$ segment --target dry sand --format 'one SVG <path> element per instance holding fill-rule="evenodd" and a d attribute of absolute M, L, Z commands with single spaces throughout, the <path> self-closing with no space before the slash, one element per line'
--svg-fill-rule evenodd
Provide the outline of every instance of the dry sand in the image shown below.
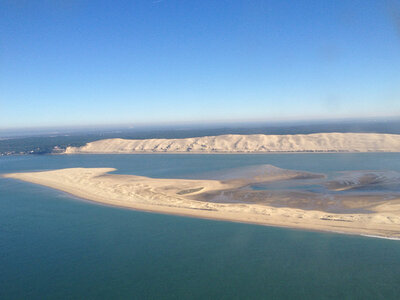
<path fill-rule="evenodd" d="M 316 133 L 318 134 L 278 135 L 264 135 L 260 134 L 250 135 L 229 135 L 213 136 L 178 139 L 146 139 L 142 140 L 110 139 L 101 140 L 89 143 L 81 147 L 68 147 L 65 151 L 66 154 L 82 153 L 257 153 L 280 152 L 400 152 L 400 135 L 394 134 L 354 133 Z"/>
<path fill-rule="evenodd" d="M 57 189 L 79 197 L 101 203 L 139 210 L 195 217 L 277 226 L 355 234 L 370 235 L 388 238 L 400 238 L 400 199 L 392 199 L 388 201 L 378 201 L 373 205 L 369 205 L 370 213 L 332 213 L 327 211 L 314 209 L 301 209 L 293 207 L 276 207 L 251 201 L 238 203 L 223 203 L 204 201 L 204 197 L 208 197 L 236 191 L 241 195 L 249 184 L 260 182 L 272 182 L 282 180 L 294 180 L 298 178 L 318 178 L 319 174 L 313 174 L 279 169 L 268 166 L 250 179 L 206 180 L 160 179 L 129 175 L 106 174 L 115 170 L 110 168 L 77 168 L 40 172 L 7 174 L 3 176 L 38 184 Z M 254 194 L 249 192 L 248 197 Z M 301 202 L 305 199 L 297 199 Z"/>

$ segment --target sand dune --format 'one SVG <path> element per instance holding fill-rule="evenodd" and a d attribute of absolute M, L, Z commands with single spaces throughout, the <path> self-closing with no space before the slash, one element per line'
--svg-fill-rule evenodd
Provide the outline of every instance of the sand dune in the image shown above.
<path fill-rule="evenodd" d="M 14 178 L 54 188 L 83 198 L 101 203 L 140 210 L 197 217 L 268 225 L 369 235 L 393 238 L 400 238 L 400 199 L 395 198 L 389 201 L 380 199 L 372 199 L 373 205 L 369 202 L 371 213 L 333 213 L 325 210 L 317 203 L 324 202 L 323 198 L 313 196 L 312 201 L 316 201 L 317 206 L 306 209 L 299 209 L 304 201 L 310 201 L 310 195 L 302 193 L 269 194 L 265 191 L 253 191 L 248 188 L 249 184 L 261 182 L 271 182 L 285 180 L 300 180 L 297 178 L 314 178 L 311 173 L 285 170 L 266 166 L 261 168 L 261 172 L 241 180 L 237 176 L 223 180 L 156 179 L 141 176 L 106 174 L 116 169 L 108 168 L 77 168 L 40 172 L 8 174 L 4 177 Z M 215 202 L 206 200 L 217 196 L 243 200 L 239 202 Z M 362 201 L 370 201 L 366 198 L 358 203 L 349 198 L 342 201 L 349 201 L 350 205 L 365 205 Z M 268 205 L 277 202 L 281 207 Z M 268 197 L 263 203 L 259 198 Z"/>
<path fill-rule="evenodd" d="M 67 147 L 65 154 L 82 153 L 176 153 L 254 153 L 277 152 L 400 152 L 400 135 L 392 134 L 356 133 L 317 133 L 319 134 L 297 135 L 264 135 L 260 134 L 252 135 L 229 135 L 213 136 L 178 139 L 146 139 L 142 140 L 110 139 L 101 140 L 89 143 L 81 147 Z"/>

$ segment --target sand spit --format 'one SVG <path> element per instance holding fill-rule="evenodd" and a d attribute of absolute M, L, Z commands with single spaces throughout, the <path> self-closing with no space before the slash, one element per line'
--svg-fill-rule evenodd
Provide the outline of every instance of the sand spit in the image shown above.
<path fill-rule="evenodd" d="M 81 147 L 69 147 L 63 152 L 67 154 L 82 153 L 258 153 L 281 152 L 400 152 L 400 135 L 392 134 L 358 133 L 317 133 L 319 134 L 277 135 L 264 135 L 260 134 L 250 135 L 229 135 L 213 136 L 178 139 L 145 139 L 141 140 L 113 139 L 109 139 L 101 140 L 89 143 Z"/>
<path fill-rule="evenodd" d="M 60 190 L 82 198 L 106 204 L 146 211 L 196 217 L 266 225 L 307 229 L 392 238 L 400 238 L 400 198 L 387 201 L 376 201 L 374 205 L 369 205 L 371 213 L 332 213 L 322 209 L 302 209 L 294 207 L 281 207 L 273 206 L 257 201 L 252 201 L 252 197 L 260 197 L 260 193 L 249 190 L 248 185 L 253 183 L 251 179 L 204 180 L 168 179 L 159 179 L 140 176 L 107 174 L 116 169 L 106 168 L 74 168 L 51 171 L 7 174 L 3 177 L 13 178 L 42 185 Z M 310 173 L 284 170 L 276 168 L 270 173 L 271 167 L 265 166 L 264 171 L 253 177 L 256 182 L 271 182 L 283 180 L 300 180 L 297 178 L 314 178 Z M 218 202 L 206 201 L 204 198 L 223 195 L 224 193 L 239 196 L 243 199 L 247 198 L 245 202 Z M 307 198 L 300 194 L 295 196 L 299 204 Z"/>

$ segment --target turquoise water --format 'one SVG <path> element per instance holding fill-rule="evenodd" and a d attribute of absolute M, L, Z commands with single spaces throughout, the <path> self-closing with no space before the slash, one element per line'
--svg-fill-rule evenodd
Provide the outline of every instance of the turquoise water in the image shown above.
<path fill-rule="evenodd" d="M 400 241 L 285 229 L 146 213 L 93 204 L 47 188 L 10 179 L 0 179 L 0 299 L 211 299 L 327 299 L 331 298 L 364 299 L 397 299 L 400 294 Z M 101 155 L 0 157 L 0 173 L 73 167 L 116 167 L 118 173 L 162 177 L 204 176 L 204 173 L 257 164 L 271 164 L 279 167 L 331 174 L 343 170 L 400 170 L 400 154 L 363 154 L 184 155 Z"/>

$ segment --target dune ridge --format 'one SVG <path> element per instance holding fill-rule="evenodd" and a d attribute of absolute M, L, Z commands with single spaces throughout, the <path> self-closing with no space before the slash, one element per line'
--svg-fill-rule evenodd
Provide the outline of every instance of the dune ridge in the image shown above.
<path fill-rule="evenodd" d="M 400 134 L 354 133 L 317 133 L 315 134 L 279 135 L 265 135 L 261 134 L 247 135 L 227 135 L 198 137 L 179 139 L 149 139 L 137 140 L 121 139 L 117 138 L 100 140 L 88 143 L 81 147 L 67 147 L 64 154 L 87 153 L 259 153 L 282 152 L 400 152 Z"/>

